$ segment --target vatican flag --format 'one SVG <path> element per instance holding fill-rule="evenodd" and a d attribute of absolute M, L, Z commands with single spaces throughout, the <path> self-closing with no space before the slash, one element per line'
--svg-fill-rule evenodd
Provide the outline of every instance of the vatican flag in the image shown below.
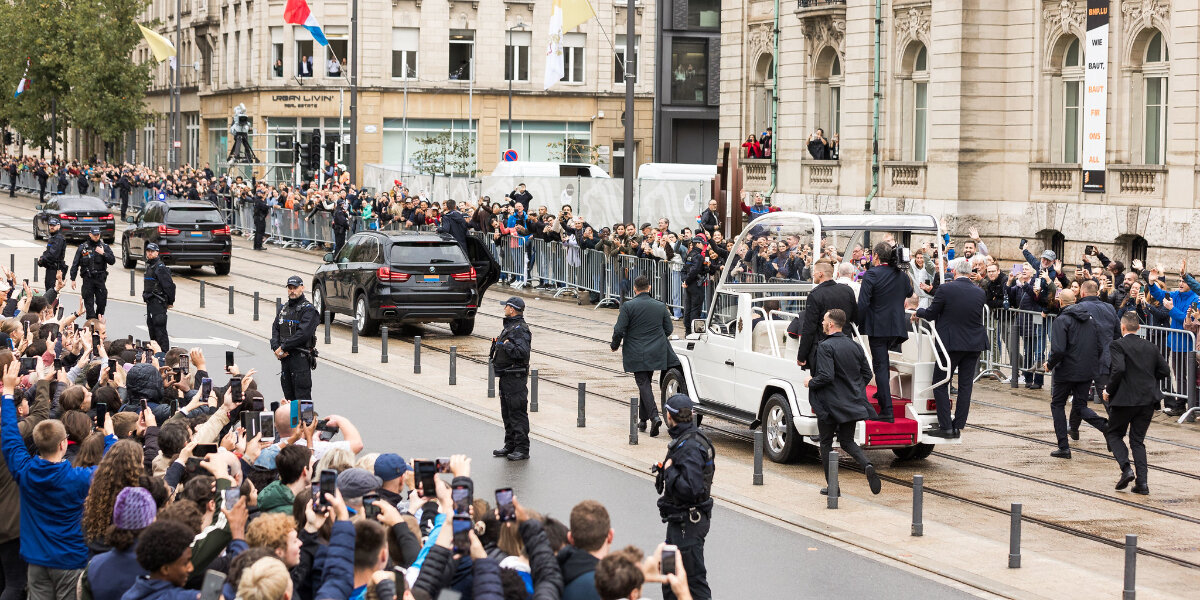
<path fill-rule="evenodd" d="M 176 50 L 172 44 L 166 38 L 155 32 L 139 24 L 138 26 L 142 33 L 156 60 L 160 62 L 168 58 L 172 58 L 176 56 Z"/>
<path fill-rule="evenodd" d="M 544 84 L 543 89 L 548 89 L 561 80 L 565 73 L 564 59 L 562 42 L 565 31 L 570 31 L 597 15 L 589 0 L 553 0 L 553 5 L 549 31 L 549 39 L 547 45 Z"/>

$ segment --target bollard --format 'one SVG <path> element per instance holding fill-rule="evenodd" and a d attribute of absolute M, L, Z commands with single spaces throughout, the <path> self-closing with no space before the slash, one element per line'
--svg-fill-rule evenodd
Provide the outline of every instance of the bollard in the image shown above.
<path fill-rule="evenodd" d="M 353 322 L 351 326 L 352 334 L 352 342 L 351 353 L 358 353 L 358 338 L 359 338 L 357 326 L 357 322 Z"/>
<path fill-rule="evenodd" d="M 136 270 L 131 268 L 130 272 L 130 296 L 136 296 L 135 283 Z M 35 276 L 35 282 L 37 273 L 36 268 L 34 272 Z"/>
<path fill-rule="evenodd" d="M 413 340 L 414 346 L 414 365 L 413 370 L 414 374 L 421 374 L 421 336 L 414 336 Z"/>
<path fill-rule="evenodd" d="M 1133 534 L 1127 534 L 1125 540 L 1125 559 L 1123 600 L 1134 600 L 1136 596 L 1136 570 L 1137 540 L 1138 536 Z"/>
<path fill-rule="evenodd" d="M 529 408 L 530 412 L 538 412 L 538 370 L 533 368 L 530 372 L 530 404 Z"/>
<path fill-rule="evenodd" d="M 234 304 L 234 300 L 235 290 L 233 285 L 228 286 L 228 314 L 233 315 L 235 311 Z"/>
<path fill-rule="evenodd" d="M 388 326 L 381 326 L 380 330 L 381 336 L 381 363 L 388 363 Z"/>
<path fill-rule="evenodd" d="M 487 398 L 495 398 L 495 373 L 493 364 L 489 359 L 488 366 L 488 375 Z"/>
<path fill-rule="evenodd" d="M 252 321 L 259 321 L 259 312 L 260 292 L 255 291 L 253 295 L 253 312 Z"/>
<path fill-rule="evenodd" d="M 449 350 L 449 385 L 456 385 L 456 353 L 457 351 L 456 346 L 451 346 Z"/>
<path fill-rule="evenodd" d="M 1021 523 L 1022 503 L 1012 503 L 1011 508 L 1010 539 L 1009 568 L 1020 568 L 1021 564 L 1020 544 L 1021 532 Z"/>
<path fill-rule="evenodd" d="M 923 536 L 923 475 L 918 474 L 913 476 L 913 506 L 912 529 L 911 535 L 919 537 Z"/>
<path fill-rule="evenodd" d="M 33 267 L 33 282 L 37 283 L 39 274 L 38 273 L 38 259 L 35 258 L 33 262 L 34 266 Z M 131 270 L 131 281 L 133 272 Z"/>
<path fill-rule="evenodd" d="M 638 430 L 637 426 L 638 422 L 638 417 L 639 397 L 631 397 L 630 404 L 629 441 L 629 445 L 638 445 Z"/>
<path fill-rule="evenodd" d="M 762 428 L 754 430 L 754 440 L 753 451 L 754 455 L 753 476 L 753 485 L 763 485 L 763 462 L 765 438 L 765 433 Z"/>
<path fill-rule="evenodd" d="M 324 311 L 324 343 L 327 345 L 331 343 L 331 328 L 332 312 L 328 311 Z"/>
<path fill-rule="evenodd" d="M 586 426 L 585 408 L 586 390 L 586 383 L 581 381 L 578 385 L 578 404 L 577 427 L 581 428 Z"/>
<path fill-rule="evenodd" d="M 1019 387 L 1020 371 L 1019 367 L 1020 363 L 1019 342 L 1018 327 L 1014 321 L 1009 328 L 1009 359 L 1012 366 L 1012 376 L 1010 382 L 1011 389 Z"/>
<path fill-rule="evenodd" d="M 206 281 L 201 279 L 200 283 L 199 296 L 199 304 L 200 308 L 205 308 L 205 297 Z"/>
<path fill-rule="evenodd" d="M 838 509 L 838 500 L 840 492 L 838 478 L 838 464 L 839 456 L 837 450 L 831 450 L 828 454 L 828 464 L 827 471 L 828 475 L 827 492 L 827 509 Z"/>

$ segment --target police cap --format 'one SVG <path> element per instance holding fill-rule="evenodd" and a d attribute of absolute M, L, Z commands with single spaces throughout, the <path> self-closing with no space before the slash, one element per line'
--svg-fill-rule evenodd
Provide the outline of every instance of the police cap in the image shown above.
<path fill-rule="evenodd" d="M 523 312 L 525 309 L 525 302 L 519 297 L 514 296 L 500 303 L 503 306 L 509 306 L 513 307 L 516 311 Z"/>
<path fill-rule="evenodd" d="M 92 235 L 100 235 L 101 231 L 99 227 L 91 227 L 89 230 L 89 234 Z"/>
<path fill-rule="evenodd" d="M 151 251 L 158 252 L 159 250 L 159 246 L 155 243 L 148 243 L 145 247 L 146 252 L 147 251 Z"/>
<path fill-rule="evenodd" d="M 293 275 L 288 278 L 286 283 L 287 287 L 298 287 L 303 285 L 303 280 L 299 276 Z"/>
<path fill-rule="evenodd" d="M 61 224 L 60 223 L 59 219 L 55 217 L 51 217 L 48 221 L 48 226 L 58 226 Z"/>
<path fill-rule="evenodd" d="M 694 407 L 694 402 L 686 394 L 677 394 L 670 397 L 665 404 L 665 408 L 673 415 L 678 415 L 680 411 L 686 409 L 691 411 Z"/>

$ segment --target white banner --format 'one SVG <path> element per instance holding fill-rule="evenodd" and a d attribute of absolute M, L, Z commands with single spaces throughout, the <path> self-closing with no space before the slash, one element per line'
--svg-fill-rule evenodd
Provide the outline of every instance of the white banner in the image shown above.
<path fill-rule="evenodd" d="M 1109 0 L 1087 0 L 1087 25 L 1085 54 L 1085 81 L 1082 154 L 1083 192 L 1105 193 L 1106 157 L 1106 125 L 1107 121 L 1109 8 Z"/>

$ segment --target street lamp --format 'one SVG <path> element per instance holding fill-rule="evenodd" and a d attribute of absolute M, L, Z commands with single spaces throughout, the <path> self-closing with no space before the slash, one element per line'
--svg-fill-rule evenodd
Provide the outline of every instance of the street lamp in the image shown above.
<path fill-rule="evenodd" d="M 508 149 L 512 149 L 512 105 L 513 89 L 512 85 L 518 69 L 516 52 L 514 51 L 511 33 L 515 30 L 525 31 L 526 26 L 523 21 L 519 21 L 518 24 L 507 29 L 508 35 L 508 44 L 506 49 L 506 53 L 510 57 L 511 71 L 509 74 L 508 89 Z"/>

